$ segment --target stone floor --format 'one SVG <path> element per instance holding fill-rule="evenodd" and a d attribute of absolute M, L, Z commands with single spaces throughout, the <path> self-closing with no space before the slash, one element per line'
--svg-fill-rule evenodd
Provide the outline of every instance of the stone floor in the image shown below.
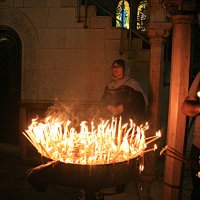
<path fill-rule="evenodd" d="M 19 152 L 19 145 L 4 144 L 0 144 L 0 199 L 3 200 L 68 200 L 85 199 L 85 196 L 78 196 L 81 191 L 77 189 L 58 186 L 53 185 L 49 185 L 47 189 L 44 193 L 41 193 L 32 188 L 26 179 L 26 170 L 38 166 L 38 161 L 30 159 L 29 161 L 20 159 Z M 110 188 L 104 189 L 103 188 L 101 192 L 105 193 L 104 199 L 107 200 L 163 200 L 163 170 L 164 160 L 162 157 L 159 161 L 159 169 L 157 172 L 157 178 L 154 182 L 150 183 L 138 181 L 133 180 L 127 184 L 124 192 L 119 194 L 111 194 L 114 192 L 114 188 Z M 185 172 L 183 184 L 183 188 L 184 188 L 181 192 L 182 196 L 181 200 L 189 200 L 191 189 L 191 182 L 189 174 L 186 168 Z"/>

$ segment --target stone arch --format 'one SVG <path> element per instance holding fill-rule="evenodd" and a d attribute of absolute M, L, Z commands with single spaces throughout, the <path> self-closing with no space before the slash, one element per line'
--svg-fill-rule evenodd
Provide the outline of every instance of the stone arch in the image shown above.
<path fill-rule="evenodd" d="M 10 7 L 5 6 L 1 6 L 0 9 L 0 24 L 3 25 L 7 26 L 15 30 L 19 36 L 21 40 L 22 46 L 22 58 L 21 75 L 22 79 L 21 88 L 21 101 L 30 100 L 37 100 L 39 95 L 38 82 L 38 36 L 37 31 L 30 19 L 23 13 L 18 9 Z"/>

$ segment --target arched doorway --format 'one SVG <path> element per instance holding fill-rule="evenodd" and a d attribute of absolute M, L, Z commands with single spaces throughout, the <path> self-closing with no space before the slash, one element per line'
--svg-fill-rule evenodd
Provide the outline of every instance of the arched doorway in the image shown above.
<path fill-rule="evenodd" d="M 19 143 L 19 103 L 21 96 L 21 41 L 17 33 L 11 28 L 7 26 L 0 26 L 0 142 L 15 143 Z"/>

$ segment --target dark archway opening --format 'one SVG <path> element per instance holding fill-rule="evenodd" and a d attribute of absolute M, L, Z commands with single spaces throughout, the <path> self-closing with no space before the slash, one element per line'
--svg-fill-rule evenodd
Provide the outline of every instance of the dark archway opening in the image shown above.
<path fill-rule="evenodd" d="M 21 41 L 18 35 L 12 28 L 5 26 L 0 26 L 0 143 L 19 143 L 19 104 L 21 96 L 21 56 L 22 52 Z"/>

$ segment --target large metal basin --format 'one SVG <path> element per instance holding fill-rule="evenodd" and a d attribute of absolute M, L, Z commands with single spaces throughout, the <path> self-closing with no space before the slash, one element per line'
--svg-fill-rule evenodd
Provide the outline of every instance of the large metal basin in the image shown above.
<path fill-rule="evenodd" d="M 103 188 L 112 187 L 120 184 L 124 184 L 135 178 L 138 174 L 138 168 L 139 158 L 135 159 L 134 159 L 127 161 L 111 164 L 91 165 L 69 164 L 64 163 L 60 162 L 55 162 L 52 166 L 53 170 L 52 171 L 52 181 L 57 184 L 76 188 L 82 188 L 86 190 L 86 191 L 90 190 L 94 192 L 96 192 Z"/>

